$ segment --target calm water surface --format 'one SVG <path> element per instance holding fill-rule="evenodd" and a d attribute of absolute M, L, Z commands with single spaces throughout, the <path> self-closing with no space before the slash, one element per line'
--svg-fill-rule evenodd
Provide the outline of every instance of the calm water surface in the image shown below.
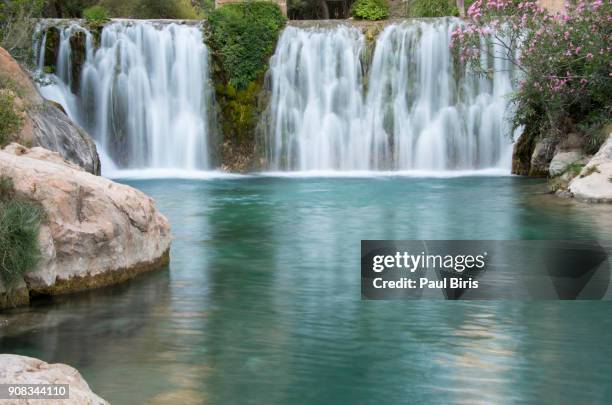
<path fill-rule="evenodd" d="M 0 351 L 35 356 L 50 362 L 65 362 L 79 369 L 96 392 L 114 404 L 211 404 L 478 403 L 607 403 L 612 396 L 612 305 L 607 302 L 520 302 L 360 301 L 360 239 L 612 239 L 612 212 L 609 207 L 591 207 L 545 196 L 542 181 L 509 177 L 481 177 L 448 179 L 382 178 L 356 179 L 251 177 L 244 179 L 199 181 L 157 180 L 127 182 L 155 198 L 159 208 L 171 220 L 174 236 L 170 269 L 146 275 L 124 285 L 70 297 L 61 297 L 0 315 Z"/>

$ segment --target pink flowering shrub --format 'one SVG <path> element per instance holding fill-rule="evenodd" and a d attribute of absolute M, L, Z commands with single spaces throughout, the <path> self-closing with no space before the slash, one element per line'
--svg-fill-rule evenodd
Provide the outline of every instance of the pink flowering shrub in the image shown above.
<path fill-rule="evenodd" d="M 488 74 L 482 67 L 492 65 L 480 63 L 483 54 L 490 59 L 501 58 L 509 61 L 518 72 L 518 81 L 513 99 L 516 110 L 513 123 L 515 127 L 522 125 L 536 129 L 541 134 L 558 135 L 572 131 L 587 132 L 584 128 L 609 123 L 612 109 L 612 62 L 610 58 L 612 25 L 612 0 L 566 2 L 564 13 L 551 15 L 534 1 L 504 0 L 476 0 L 467 11 L 467 22 L 453 33 L 451 46 L 459 53 L 461 61 L 473 70 L 482 74 Z"/>

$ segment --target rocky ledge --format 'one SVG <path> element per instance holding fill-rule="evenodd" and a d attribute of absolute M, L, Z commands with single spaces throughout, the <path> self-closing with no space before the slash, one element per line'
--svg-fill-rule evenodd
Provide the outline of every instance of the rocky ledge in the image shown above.
<path fill-rule="evenodd" d="M 589 202 L 612 203 L 612 134 L 610 134 L 607 140 L 599 150 L 581 170 L 579 174 L 569 183 L 568 189 L 572 196 L 579 200 Z"/>
<path fill-rule="evenodd" d="M 9 354 L 0 354 L 0 384 L 69 384 L 69 399 L 57 400 L 34 400 L 30 401 L 26 400 L 7 401 L 7 403 L 48 403 L 101 405 L 109 403 L 101 398 L 92 391 L 87 383 L 76 369 L 64 364 L 49 364 L 41 360 L 29 357 Z"/>
<path fill-rule="evenodd" d="M 26 273 L 23 279 L 9 290 L 0 284 L 0 307 L 27 304 L 32 296 L 70 293 L 119 283 L 129 279 L 140 273 L 167 266 L 169 259 L 169 249 L 171 241 L 170 227 L 166 218 L 158 212 L 152 199 L 137 190 L 88 173 L 78 166 L 65 160 L 57 153 L 38 147 L 30 149 L 14 143 L 0 150 L 0 176 L 6 176 L 12 179 L 16 196 L 22 199 L 39 203 L 45 211 L 46 217 L 40 230 L 38 239 L 42 257 L 37 267 Z"/>

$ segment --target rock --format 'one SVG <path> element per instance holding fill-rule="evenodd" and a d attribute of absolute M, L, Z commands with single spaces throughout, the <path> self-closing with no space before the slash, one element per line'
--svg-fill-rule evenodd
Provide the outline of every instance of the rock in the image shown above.
<path fill-rule="evenodd" d="M 559 142 L 556 148 L 556 153 L 575 150 L 582 150 L 584 146 L 584 137 L 578 134 L 574 133 L 569 133 Z"/>
<path fill-rule="evenodd" d="M 42 253 L 42 259 L 37 267 L 26 274 L 24 278 L 31 296 L 46 294 L 52 295 L 75 292 L 123 282 L 140 273 L 168 265 L 171 238 L 168 220 L 156 210 L 153 200 L 137 190 L 88 173 L 76 165 L 67 162 L 57 153 L 38 147 L 29 149 L 17 144 L 12 144 L 0 151 L 0 175 L 11 177 L 16 195 L 24 199 L 41 203 L 47 217 L 40 230 L 39 241 Z"/>
<path fill-rule="evenodd" d="M 529 175 L 531 159 L 535 145 L 534 139 L 526 129 L 523 132 L 514 144 L 512 156 L 512 174 L 523 175 Z"/>
<path fill-rule="evenodd" d="M 548 176 L 549 163 L 550 163 L 553 157 L 558 141 L 553 138 L 544 138 L 536 143 L 531 159 L 529 172 L 529 176 L 540 177 L 544 177 Z"/>
<path fill-rule="evenodd" d="M 95 144 L 89 135 L 80 127 L 71 121 L 63 111 L 54 106 L 50 102 L 46 101 L 42 105 L 35 109 L 30 109 L 27 113 L 32 123 L 34 135 L 34 145 L 58 152 L 62 157 L 82 167 L 90 173 L 99 175 L 101 170 L 99 158 Z"/>
<path fill-rule="evenodd" d="M 569 190 L 575 198 L 587 202 L 612 203 L 612 135 L 611 133 L 606 141 L 579 174 L 569 185 Z"/>
<path fill-rule="evenodd" d="M 552 159 L 549 165 L 549 176 L 554 177 L 558 176 L 564 173 L 571 165 L 581 161 L 584 157 L 584 152 L 580 149 L 575 149 L 569 151 L 556 153 Z"/>
<path fill-rule="evenodd" d="M 82 167 L 89 172 L 95 174 L 100 174 L 100 163 L 95 144 L 91 138 L 84 130 L 74 123 L 59 109 L 51 102 L 44 100 L 38 92 L 30 78 L 6 50 L 0 47 L 0 85 L 5 86 L 14 93 L 15 98 L 14 105 L 21 113 L 23 120 L 20 133 L 16 134 L 15 141 L 28 146 L 40 146 L 57 152 L 66 159 Z"/>
<path fill-rule="evenodd" d="M 45 400 L 24 400 L 9 402 L 6 403 L 35 403 L 39 402 L 47 404 L 77 404 L 100 405 L 109 403 L 97 395 L 92 391 L 87 383 L 76 369 L 67 365 L 59 363 L 54 364 L 50 364 L 35 358 L 10 354 L 0 354 L 0 384 L 69 384 L 69 399 Z"/>

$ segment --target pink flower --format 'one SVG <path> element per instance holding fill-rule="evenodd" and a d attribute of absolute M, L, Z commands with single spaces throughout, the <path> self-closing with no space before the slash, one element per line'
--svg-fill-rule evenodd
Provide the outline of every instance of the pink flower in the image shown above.
<path fill-rule="evenodd" d="M 593 59 L 593 55 L 592 53 L 588 53 L 586 56 L 587 59 Z"/>

